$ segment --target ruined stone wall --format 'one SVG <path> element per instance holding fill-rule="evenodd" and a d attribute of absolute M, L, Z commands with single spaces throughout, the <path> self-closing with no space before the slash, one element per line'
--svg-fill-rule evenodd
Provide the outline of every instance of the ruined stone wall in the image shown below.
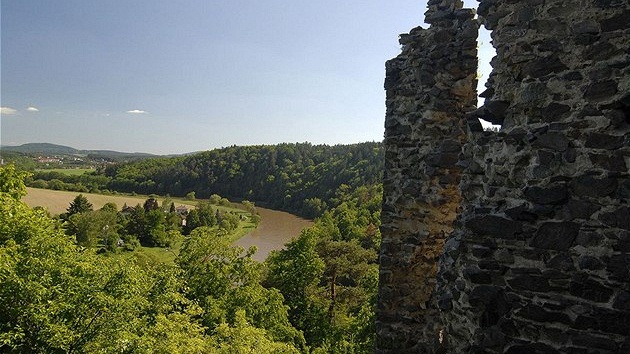
<path fill-rule="evenodd" d="M 386 170 L 381 255 L 381 281 L 377 325 L 377 352 L 518 353 L 630 353 L 630 102 L 630 3 L 626 0 L 537 0 L 519 1 L 481 0 L 478 12 L 481 20 L 492 32 L 493 44 L 497 50 L 483 108 L 469 109 L 470 102 L 455 94 L 445 100 L 429 95 L 446 113 L 443 128 L 438 121 L 431 129 L 414 129 L 413 117 L 424 117 L 435 110 L 425 102 L 431 84 L 416 86 L 413 82 L 414 59 L 444 55 L 467 63 L 469 53 L 457 47 L 467 32 L 460 30 L 443 45 L 450 53 L 434 54 L 436 42 L 429 44 L 426 39 L 406 43 L 402 55 L 387 64 Z M 502 125 L 501 132 L 479 132 L 477 125 L 469 124 L 465 137 L 452 128 L 474 120 L 477 116 Z M 450 140 L 465 143 L 447 153 L 459 155 L 458 159 L 443 159 L 444 164 L 431 168 L 437 157 L 446 155 L 439 144 Z M 447 207 L 449 216 L 438 223 L 440 232 L 424 232 Z M 448 1 L 429 1 L 428 19 L 440 10 Z M 439 31 L 435 23 L 423 36 L 411 34 L 400 39 L 424 37 Z M 447 67 L 436 65 L 431 73 L 437 79 Z M 418 103 L 402 111 L 398 108 L 403 101 Z M 469 91 L 454 82 L 446 89 Z M 438 275 L 434 271 L 436 257 L 440 257 Z"/>
<path fill-rule="evenodd" d="M 460 199 L 459 186 L 461 168 L 457 164 L 462 146 L 466 140 L 463 114 L 476 108 L 476 75 L 477 70 L 476 47 L 477 27 L 473 10 L 464 10 L 460 1 L 430 1 L 426 16 L 430 29 L 415 28 L 408 34 L 401 36 L 402 54 L 387 62 L 385 87 L 387 92 L 387 102 L 385 146 L 386 163 L 384 181 L 384 200 L 382 216 L 382 242 L 377 330 L 379 341 L 379 352 L 431 352 L 436 343 L 441 326 L 439 314 L 433 303 L 438 260 L 442 252 L 445 239 L 452 231 Z"/>

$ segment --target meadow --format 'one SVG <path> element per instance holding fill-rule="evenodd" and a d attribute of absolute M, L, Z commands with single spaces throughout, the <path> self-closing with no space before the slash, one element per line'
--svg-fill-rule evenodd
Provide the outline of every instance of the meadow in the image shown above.
<path fill-rule="evenodd" d="M 61 168 L 59 169 L 36 169 L 36 171 L 50 172 L 54 172 L 59 173 L 70 176 L 78 176 L 95 171 L 95 169 L 91 168 Z"/>
<path fill-rule="evenodd" d="M 88 193 L 81 193 L 73 191 L 62 191 L 34 188 L 27 187 L 27 195 L 22 198 L 25 203 L 32 207 L 40 206 L 46 208 L 51 215 L 57 215 L 65 212 L 71 202 L 77 195 L 82 194 L 86 197 L 93 206 L 94 209 L 99 209 L 105 204 L 109 202 L 114 202 L 120 210 L 124 205 L 133 206 L 144 203 L 148 197 L 139 195 L 132 196 L 128 195 L 108 195 Z M 182 205 L 189 207 L 196 205 L 196 201 L 189 201 L 185 202 L 180 199 L 172 199 L 175 203 L 176 207 Z"/>

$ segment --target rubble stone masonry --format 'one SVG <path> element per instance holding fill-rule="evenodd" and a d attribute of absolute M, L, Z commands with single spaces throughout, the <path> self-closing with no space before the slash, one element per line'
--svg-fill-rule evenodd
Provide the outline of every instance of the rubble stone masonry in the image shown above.
<path fill-rule="evenodd" d="M 630 3 L 626 0 L 481 0 L 477 11 L 463 8 L 460 0 L 428 0 L 427 29 L 417 28 L 401 36 L 402 54 L 386 63 L 385 170 L 376 353 L 630 353 Z M 482 95 L 486 100 L 482 107 L 476 108 L 477 30 L 480 23 L 490 30 L 497 55 L 492 61 L 493 71 Z M 499 132 L 483 131 L 477 117 L 502 125 Z"/>

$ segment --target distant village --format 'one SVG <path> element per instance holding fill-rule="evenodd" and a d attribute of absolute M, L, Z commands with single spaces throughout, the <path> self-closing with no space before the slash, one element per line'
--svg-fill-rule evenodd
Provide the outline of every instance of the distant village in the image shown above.
<path fill-rule="evenodd" d="M 75 168 L 86 169 L 94 169 L 119 162 L 132 161 L 145 158 L 155 157 L 149 154 L 133 153 L 123 153 L 112 151 L 82 150 L 51 144 L 26 144 L 16 147 L 11 147 L 3 146 L 0 150 L 0 165 L 14 163 L 28 169 L 71 169 Z"/>
<path fill-rule="evenodd" d="M 93 169 L 105 165 L 112 164 L 115 162 L 102 158 L 91 158 L 87 156 L 58 155 L 53 155 L 49 156 L 45 155 L 39 155 L 33 158 L 41 168 L 74 168 Z"/>

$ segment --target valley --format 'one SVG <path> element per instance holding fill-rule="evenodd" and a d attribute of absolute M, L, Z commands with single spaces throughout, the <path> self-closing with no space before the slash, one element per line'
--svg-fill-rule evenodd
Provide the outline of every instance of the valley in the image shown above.
<path fill-rule="evenodd" d="M 298 236 L 302 229 L 312 226 L 313 222 L 286 212 L 264 208 L 256 207 L 261 219 L 259 225 L 254 229 L 248 228 L 244 234 L 232 244 L 246 249 L 255 245 L 258 249 L 252 258 L 258 261 L 263 262 L 272 250 L 282 249 L 284 245 L 294 237 Z M 78 192 L 49 190 L 28 187 L 26 196 L 21 199 L 31 207 L 45 207 L 51 215 L 64 213 L 71 201 L 77 196 Z M 144 203 L 146 196 L 108 195 L 89 193 L 82 193 L 97 210 L 107 203 L 114 203 L 120 207 L 124 205 L 133 206 Z M 194 207 L 198 201 L 187 201 L 174 198 L 175 206 L 182 206 Z"/>

